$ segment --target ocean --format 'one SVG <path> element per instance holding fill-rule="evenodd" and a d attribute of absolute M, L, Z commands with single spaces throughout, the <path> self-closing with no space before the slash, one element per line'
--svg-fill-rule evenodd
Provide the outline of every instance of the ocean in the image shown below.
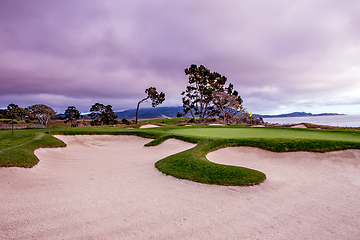
<path fill-rule="evenodd" d="M 293 117 L 271 118 L 264 118 L 263 120 L 266 122 L 273 124 L 290 124 L 309 123 L 321 125 L 337 126 L 342 127 L 360 127 L 360 115 L 331 115 L 327 116 L 317 116 L 297 117 Z"/>

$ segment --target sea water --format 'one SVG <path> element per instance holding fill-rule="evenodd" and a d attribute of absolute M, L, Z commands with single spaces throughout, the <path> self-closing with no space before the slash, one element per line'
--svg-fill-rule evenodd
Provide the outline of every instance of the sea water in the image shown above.
<path fill-rule="evenodd" d="M 328 116 L 316 116 L 296 117 L 292 117 L 270 118 L 264 118 L 263 120 L 271 124 L 293 124 L 308 123 L 322 125 L 336 126 L 343 127 L 360 127 L 360 115 L 330 115 Z"/>

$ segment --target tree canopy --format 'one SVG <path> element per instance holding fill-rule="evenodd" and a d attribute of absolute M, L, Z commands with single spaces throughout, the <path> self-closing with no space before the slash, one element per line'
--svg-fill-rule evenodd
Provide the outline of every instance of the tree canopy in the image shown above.
<path fill-rule="evenodd" d="M 9 118 L 16 119 L 24 120 L 24 121 L 28 119 L 30 116 L 31 115 L 28 108 L 22 108 L 15 104 L 12 103 L 8 105 L 6 110 L 5 111 L 5 116 Z"/>
<path fill-rule="evenodd" d="M 78 109 L 74 106 L 70 106 L 65 110 L 64 114 L 65 116 L 65 120 L 64 122 L 66 123 L 70 121 L 71 122 L 71 126 L 73 125 L 73 121 L 80 118 L 80 113 Z"/>
<path fill-rule="evenodd" d="M 34 104 L 36 105 L 29 106 L 29 109 L 30 113 L 33 117 L 38 119 L 39 123 L 46 126 L 50 118 L 54 116 L 56 113 L 52 108 L 43 104 Z"/>
<path fill-rule="evenodd" d="M 225 123 L 230 123 L 231 120 L 233 116 L 234 116 L 239 112 L 243 112 L 244 110 L 242 106 L 242 100 L 237 91 L 233 91 L 233 85 L 229 83 L 229 87 L 225 88 L 225 92 L 224 90 L 215 91 L 212 96 L 213 98 L 213 103 L 216 108 L 218 116 L 223 119 Z"/>
<path fill-rule="evenodd" d="M 238 92 L 233 90 L 233 85 L 230 83 L 228 87 L 224 87 L 228 78 L 216 72 L 212 72 L 201 64 L 199 67 L 193 63 L 189 68 L 185 69 L 185 73 L 188 77 L 188 84 L 185 91 L 181 93 L 182 97 L 184 115 L 190 112 L 194 122 L 195 120 L 195 115 L 199 115 L 199 122 L 202 123 L 207 118 L 221 114 L 225 112 L 218 107 L 222 108 L 222 104 L 225 103 L 229 106 L 231 102 L 235 104 L 236 100 L 241 106 L 242 100 L 240 96 L 238 96 Z M 236 105 L 231 104 L 233 110 Z M 227 116 L 229 117 L 234 115 L 229 113 Z M 214 102 L 214 97 L 216 97 L 216 105 Z M 226 110 L 230 110 L 228 106 Z M 234 98 L 234 101 L 230 100 Z"/>
<path fill-rule="evenodd" d="M 101 122 L 103 124 L 109 124 L 110 122 L 111 121 L 116 119 L 117 117 L 113 111 L 112 106 L 110 105 L 105 106 L 104 104 L 96 103 L 90 108 L 91 115 L 90 113 L 90 117 L 94 119 L 95 124 L 97 124 Z"/>

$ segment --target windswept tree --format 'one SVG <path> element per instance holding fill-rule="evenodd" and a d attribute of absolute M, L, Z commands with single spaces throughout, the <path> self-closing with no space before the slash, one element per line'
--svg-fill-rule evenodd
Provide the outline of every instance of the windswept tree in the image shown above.
<path fill-rule="evenodd" d="M 43 104 L 36 104 L 28 107 L 31 115 L 35 118 L 38 119 L 39 123 L 46 126 L 50 118 L 54 116 L 56 113 L 52 108 L 47 106 Z"/>
<path fill-rule="evenodd" d="M 138 102 L 136 113 L 136 119 L 135 124 L 139 123 L 138 122 L 138 115 L 139 107 L 141 103 L 150 99 L 152 103 L 152 107 L 156 107 L 157 105 L 162 104 L 165 100 L 165 93 L 162 92 L 158 93 L 155 87 L 151 87 L 147 89 L 146 88 L 145 92 L 147 95 L 148 96 Z"/>
<path fill-rule="evenodd" d="M 208 69 L 202 65 L 198 66 L 193 63 L 189 68 L 185 69 L 185 73 L 188 77 L 188 85 L 182 95 L 183 108 L 184 114 L 190 113 L 195 122 L 195 115 L 199 115 L 199 123 L 204 122 L 205 119 L 216 114 L 216 111 L 212 103 L 213 96 L 212 93 L 219 90 L 224 88 L 227 78 L 216 72 L 212 72 Z"/>
<path fill-rule="evenodd" d="M 80 113 L 78 109 L 74 106 L 70 106 L 65 110 L 64 115 L 65 115 L 65 119 L 64 123 L 66 123 L 70 121 L 72 127 L 73 125 L 73 121 L 79 119 L 80 117 Z"/>

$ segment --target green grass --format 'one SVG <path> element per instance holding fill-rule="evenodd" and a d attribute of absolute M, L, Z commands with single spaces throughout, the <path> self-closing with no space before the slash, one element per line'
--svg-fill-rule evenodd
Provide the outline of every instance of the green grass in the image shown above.
<path fill-rule="evenodd" d="M 0 131 L 0 167 L 32 167 L 38 163 L 38 158 L 34 154 L 34 150 L 38 148 L 47 147 L 61 147 L 66 146 L 63 142 L 55 138 L 48 134 L 44 134 L 44 130 L 30 129 L 26 129 L 22 130 L 16 130 L 12 135 L 10 130 L 4 130 Z"/>
<path fill-rule="evenodd" d="M 206 159 L 206 154 L 217 149 L 229 146 L 251 146 L 277 152 L 304 151 L 323 152 L 356 148 L 360 150 L 360 131 L 352 130 L 329 130 L 307 129 L 273 128 L 251 128 L 238 125 L 230 126 L 193 126 L 189 127 L 169 126 L 159 128 L 143 129 L 128 129 L 117 127 L 91 127 L 36 129 L 16 130 L 13 136 L 9 130 L 0 131 L 0 166 L 11 166 L 32 167 L 39 161 L 33 153 L 36 148 L 45 147 L 58 147 L 66 145 L 49 134 L 78 135 L 107 134 L 112 135 L 133 135 L 154 139 L 145 146 L 155 146 L 170 138 L 173 138 L 197 144 L 194 148 L 173 155 L 156 162 L 155 167 L 164 173 L 179 178 L 208 184 L 229 185 L 251 185 L 258 184 L 266 178 L 265 174 L 255 170 L 245 168 L 212 163 Z"/>
<path fill-rule="evenodd" d="M 360 142 L 360 131 L 330 130 L 308 129 L 282 128 L 272 128 L 230 127 L 216 127 L 196 128 L 192 127 L 190 128 L 180 128 L 169 130 L 168 133 L 178 134 L 182 135 L 191 136 L 205 137 L 210 138 L 263 138 L 267 139 L 271 138 L 282 139 L 306 139 L 327 140 L 350 141 L 356 142 Z"/>
<path fill-rule="evenodd" d="M 189 118 L 182 117 L 184 118 L 170 118 L 158 119 L 142 121 L 140 122 L 141 124 L 150 123 L 162 124 L 169 125 L 175 125 L 179 123 L 180 121 L 189 120 Z"/>
<path fill-rule="evenodd" d="M 197 146 L 188 150 L 168 157 L 157 162 L 156 161 L 155 167 L 160 171 L 166 174 L 179 178 L 207 184 L 228 185 L 236 185 L 241 186 L 258 184 L 266 179 L 266 175 L 261 172 L 247 168 L 223 165 L 211 162 L 206 159 L 206 154 L 218 147 L 215 141 L 204 139 L 202 139 L 197 142 Z"/>

